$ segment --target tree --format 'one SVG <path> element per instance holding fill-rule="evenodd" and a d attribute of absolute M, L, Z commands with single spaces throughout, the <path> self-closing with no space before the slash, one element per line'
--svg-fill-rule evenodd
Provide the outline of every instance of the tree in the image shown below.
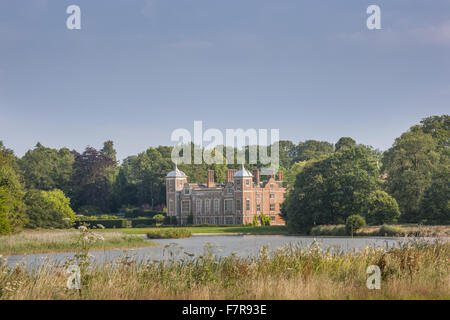
<path fill-rule="evenodd" d="M 362 212 L 369 196 L 373 192 L 380 189 L 379 182 L 379 172 L 376 158 L 372 149 L 364 146 L 356 146 L 349 148 L 343 148 L 324 160 L 317 161 L 306 167 L 298 174 L 294 187 L 283 204 L 282 208 L 286 215 L 288 228 L 294 232 L 309 232 L 314 225 L 327 224 L 340 224 L 345 223 L 347 217 L 354 212 Z"/>
<path fill-rule="evenodd" d="M 432 175 L 439 162 L 440 156 L 436 149 L 436 140 L 429 134 L 418 130 L 414 130 L 403 133 L 400 137 L 396 139 L 393 147 L 386 151 L 383 157 L 383 171 L 387 173 L 386 191 L 397 200 L 402 216 L 402 221 L 418 222 L 419 218 L 419 202 L 426 189 L 430 186 Z"/>
<path fill-rule="evenodd" d="M 328 156 L 333 153 L 333 145 L 328 142 L 312 140 L 306 140 L 308 141 L 300 142 L 292 153 L 294 157 L 294 162 L 311 160 L 314 159 L 322 159 Z"/>
<path fill-rule="evenodd" d="M 16 160 L 11 150 L 4 147 L 0 140 L 0 234 L 7 234 L 18 231 L 26 222 L 26 216 L 24 210 L 25 208 L 23 200 L 24 191 L 20 182 L 19 177 L 13 167 Z"/>
<path fill-rule="evenodd" d="M 31 228 L 35 228 L 39 227 L 46 228 L 66 228 L 71 226 L 75 219 L 75 214 L 70 205 L 70 199 L 66 197 L 62 191 L 58 189 L 51 190 L 53 191 L 33 190 L 28 192 L 26 196 L 27 212 L 29 219 L 27 226 Z"/>
<path fill-rule="evenodd" d="M 26 187 L 30 189 L 51 190 L 55 188 L 59 188 L 67 192 L 70 190 L 70 184 L 72 172 L 72 166 L 74 162 L 74 157 L 66 147 L 59 150 L 45 147 L 42 144 L 38 143 L 33 150 L 29 150 L 19 161 L 19 165 L 24 178 Z"/>
<path fill-rule="evenodd" d="M 344 147 L 352 147 L 356 145 L 356 141 L 353 139 L 349 137 L 343 137 L 339 139 L 335 146 L 335 151 L 337 151 Z"/>
<path fill-rule="evenodd" d="M 420 216 L 426 223 L 433 224 L 450 224 L 450 194 L 449 171 L 448 165 L 440 168 L 440 170 L 436 171 L 432 179 L 430 187 L 425 192 L 420 202 Z"/>
<path fill-rule="evenodd" d="M 366 214 L 366 219 L 367 223 L 374 225 L 381 225 L 387 223 L 391 223 L 396 222 L 400 214 L 399 208 L 396 200 L 389 195 L 385 191 L 377 190 L 371 193 L 368 198 L 365 206 L 364 211 Z"/>
<path fill-rule="evenodd" d="M 111 158 L 111 154 L 106 154 L 102 151 L 98 151 L 90 146 L 81 154 L 73 150 L 75 160 L 73 166 L 71 199 L 73 199 L 73 204 L 75 209 L 87 205 L 96 206 L 105 211 L 112 209 L 111 201 L 112 199 L 112 186 L 116 164 L 115 160 Z"/>
<path fill-rule="evenodd" d="M 355 214 L 349 216 L 346 221 L 346 226 L 345 226 L 347 234 L 352 236 L 353 238 L 354 233 L 355 233 L 360 229 L 366 225 L 366 223 L 363 217 L 357 214 Z"/>

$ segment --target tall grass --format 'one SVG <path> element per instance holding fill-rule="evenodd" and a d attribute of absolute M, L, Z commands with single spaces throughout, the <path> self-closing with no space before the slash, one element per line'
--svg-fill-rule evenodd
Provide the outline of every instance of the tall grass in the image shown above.
<path fill-rule="evenodd" d="M 218 257 L 212 247 L 206 247 L 203 255 L 196 257 L 178 247 L 166 246 L 165 252 L 168 260 L 137 262 L 128 257 L 123 257 L 112 262 L 88 266 L 82 276 L 82 288 L 80 293 L 66 289 L 67 275 L 63 266 L 48 264 L 39 269 L 29 269 L 29 266 L 16 266 L 9 269 L 4 263 L 0 265 L 0 298 L 5 299 L 266 299 L 450 299 L 450 275 L 449 271 L 450 243 L 436 241 L 432 243 L 416 240 L 412 240 L 396 248 L 385 249 L 368 247 L 358 252 L 345 252 L 334 249 L 322 250 L 320 245 L 316 243 L 306 248 L 292 245 L 281 248 L 270 254 L 267 248 L 262 248 L 258 256 L 250 258 L 243 258 L 233 255 L 226 257 Z M 381 290 L 369 290 L 366 286 L 367 275 L 366 270 L 369 265 L 376 265 L 380 267 L 382 275 Z"/>
<path fill-rule="evenodd" d="M 354 235 L 357 236 L 377 236 L 400 237 L 446 237 L 450 236 L 450 226 L 426 226 L 414 224 L 392 225 L 385 225 L 379 226 L 366 226 L 357 231 Z M 321 225 L 312 228 L 311 233 L 314 236 L 348 236 L 345 230 L 345 225 Z"/>
<path fill-rule="evenodd" d="M 74 251 L 79 249 L 80 233 L 78 230 L 47 230 L 43 231 L 27 231 L 12 235 L 4 236 L 0 236 L 0 254 L 7 255 L 30 253 L 46 253 L 51 252 Z M 117 248 L 138 247 L 155 245 L 139 236 L 126 235 L 119 232 L 101 232 L 102 241 L 95 241 L 91 249 L 106 249 Z"/>

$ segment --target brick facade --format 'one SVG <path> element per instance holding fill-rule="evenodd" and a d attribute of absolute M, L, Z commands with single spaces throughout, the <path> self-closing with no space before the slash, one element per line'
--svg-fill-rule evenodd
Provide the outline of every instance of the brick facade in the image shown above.
<path fill-rule="evenodd" d="M 243 166 L 241 171 L 227 170 L 225 184 L 214 184 L 214 171 L 208 171 L 208 180 L 206 184 L 199 184 L 187 183 L 187 176 L 176 168 L 166 176 L 167 208 L 167 216 L 176 216 L 179 224 L 186 224 L 189 216 L 193 214 L 193 224 L 226 224 L 235 225 L 252 223 L 253 217 L 262 214 L 271 217 L 271 225 L 285 225 L 284 221 L 280 216 L 280 206 L 284 199 L 285 189 L 282 185 L 282 181 L 271 177 L 265 182 L 259 182 L 259 172 L 254 171 L 252 176 Z M 282 178 L 282 173 L 278 176 Z"/>

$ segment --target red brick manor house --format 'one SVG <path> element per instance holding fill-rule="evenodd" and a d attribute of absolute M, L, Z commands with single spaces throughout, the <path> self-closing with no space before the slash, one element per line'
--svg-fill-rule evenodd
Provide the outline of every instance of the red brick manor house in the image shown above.
<path fill-rule="evenodd" d="M 214 179 L 214 170 L 208 170 L 208 180 L 206 184 L 194 183 L 187 183 L 187 175 L 176 167 L 174 171 L 169 172 L 166 177 L 167 212 L 168 216 L 176 216 L 179 224 L 186 224 L 189 216 L 192 215 L 194 224 L 208 223 L 213 224 L 227 224 L 234 225 L 252 223 L 254 217 L 263 214 L 271 217 L 271 225 L 285 225 L 284 221 L 280 216 L 280 206 L 284 199 L 285 189 L 282 185 L 282 172 L 278 172 L 278 181 L 272 176 L 265 182 L 261 182 L 259 170 L 254 170 L 252 175 L 242 164 L 241 170 L 229 169 L 226 173 L 226 184 L 215 184 Z"/>

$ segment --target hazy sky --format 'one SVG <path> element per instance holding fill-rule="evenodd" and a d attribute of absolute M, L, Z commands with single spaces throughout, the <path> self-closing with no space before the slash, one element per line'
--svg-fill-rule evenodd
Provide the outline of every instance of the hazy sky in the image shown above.
<path fill-rule="evenodd" d="M 39 141 L 46 146 L 82 150 L 88 145 L 100 148 L 104 140 L 113 139 L 120 158 L 143 151 L 150 146 L 169 145 L 171 132 L 178 127 L 193 130 L 193 120 L 203 120 L 204 128 L 279 128 L 281 138 L 295 141 L 314 139 L 336 142 L 341 136 L 351 136 L 359 142 L 384 150 L 391 146 L 396 137 L 426 116 L 450 113 L 450 0 L 333 1 L 329 0 L 119 0 L 0 0 L 0 139 L 20 156 Z M 382 30 L 369 31 L 366 26 L 366 9 L 371 3 L 381 6 Z M 68 30 L 66 8 L 73 3 L 81 7 L 81 30 Z"/>

